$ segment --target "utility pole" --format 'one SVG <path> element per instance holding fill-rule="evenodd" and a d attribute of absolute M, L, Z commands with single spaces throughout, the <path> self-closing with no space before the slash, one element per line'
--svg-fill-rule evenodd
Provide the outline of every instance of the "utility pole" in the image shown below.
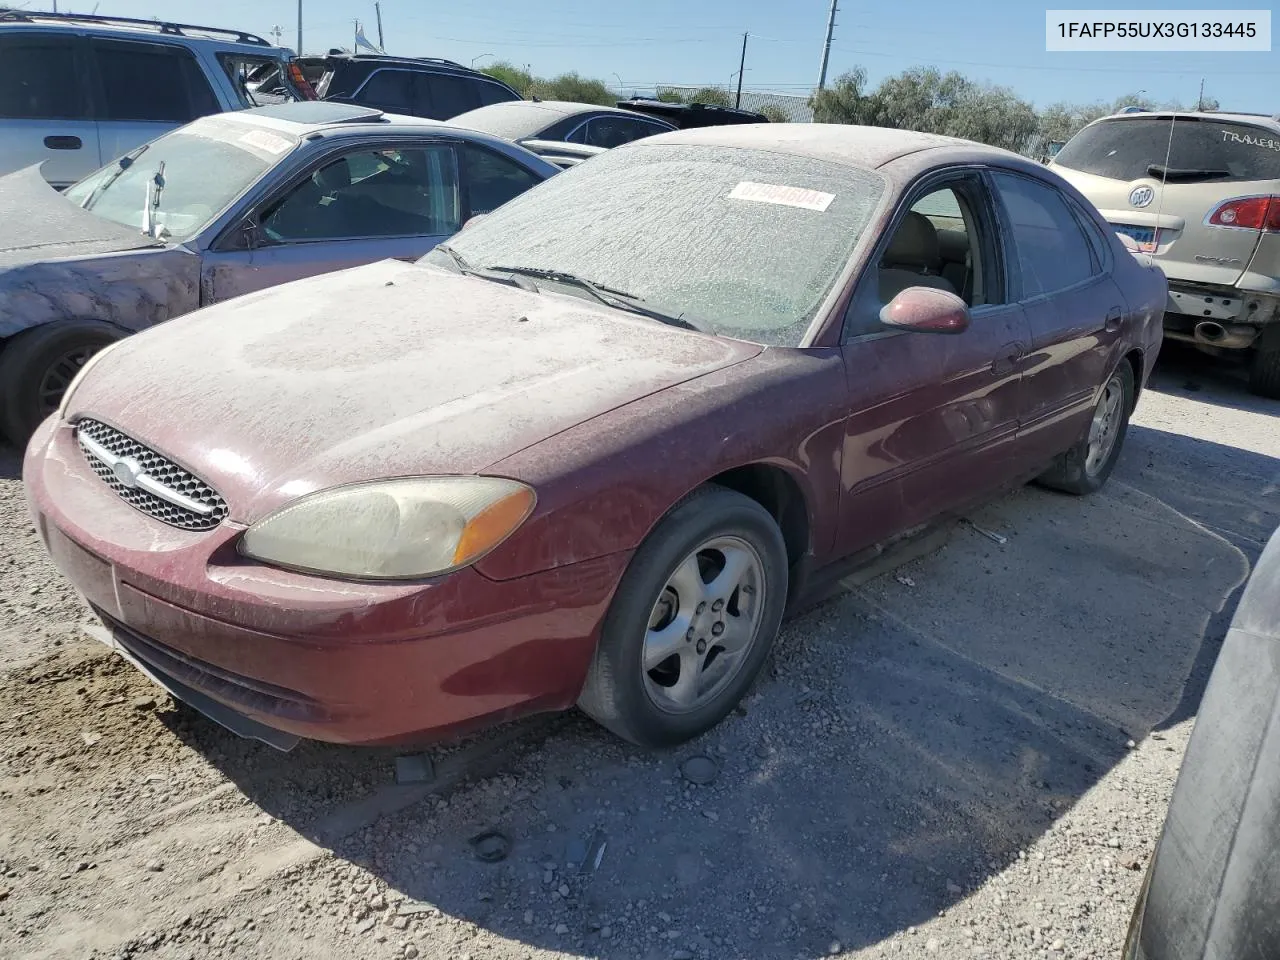
<path fill-rule="evenodd" d="M 1196 109 L 1198 113 L 1203 110 L 1203 102 L 1204 78 L 1202 77 L 1200 84 L 1200 86 Z"/>
<path fill-rule="evenodd" d="M 302 0 L 297 0 L 297 46 L 296 55 L 300 57 L 303 56 L 303 4 Z"/>
<path fill-rule="evenodd" d="M 743 40 L 738 78 L 737 91 L 735 103 L 735 107 L 741 109 L 741 100 L 743 80 L 743 76 L 745 68 L 745 56 L 749 34 L 744 31 Z"/>
<path fill-rule="evenodd" d="M 358 19 L 353 19 L 353 54 L 359 54 L 359 46 L 358 39 L 360 31 L 360 24 Z"/>
<path fill-rule="evenodd" d="M 830 49 L 832 40 L 838 6 L 838 0 L 832 0 L 821 61 L 820 73 L 817 86 L 818 90 L 824 89 L 828 66 Z"/>
<path fill-rule="evenodd" d="M 380 2 L 375 2 L 375 9 L 377 25 L 378 39 L 378 45 L 380 50 L 385 50 L 382 21 L 380 7 Z"/>

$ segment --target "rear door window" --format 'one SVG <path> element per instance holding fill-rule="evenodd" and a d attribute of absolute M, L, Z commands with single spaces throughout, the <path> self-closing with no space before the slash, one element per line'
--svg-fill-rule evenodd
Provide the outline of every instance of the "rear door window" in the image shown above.
<path fill-rule="evenodd" d="M 1182 117 L 1172 120 L 1155 116 L 1129 119 L 1103 121 L 1082 130 L 1059 151 L 1054 162 L 1070 169 L 1123 181 L 1163 177 L 1166 153 L 1169 159 L 1167 176 L 1170 182 L 1224 182 L 1280 179 L 1280 134 L 1242 123 L 1215 119 Z"/>
<path fill-rule="evenodd" d="M 92 44 L 98 69 L 99 119 L 111 121 L 145 121 L 183 123 L 217 111 L 217 103 L 205 77 L 189 52 L 179 47 L 164 45 L 93 39 Z"/>
<path fill-rule="evenodd" d="M 394 113 L 412 114 L 416 113 L 415 74 L 409 71 L 386 69 L 378 69 L 368 80 L 359 93 L 358 99 L 361 103 Z"/>
<path fill-rule="evenodd" d="M 1061 194 L 1049 185 L 1011 174 L 993 172 L 992 176 L 1003 204 L 1011 230 L 1014 250 L 1013 266 L 1015 285 L 1021 288 L 1021 299 L 1028 299 L 1067 288 L 1091 278 L 1096 272 L 1094 253 L 1079 224 Z"/>
<path fill-rule="evenodd" d="M 586 144 L 606 148 L 611 148 L 661 132 L 662 128 L 642 120 L 625 116 L 605 114 L 591 120 L 586 131 Z"/>
<path fill-rule="evenodd" d="M 448 120 L 470 110 L 478 108 L 481 104 L 478 89 L 480 83 L 463 77 L 440 73 L 423 72 L 419 74 L 419 86 L 428 97 L 426 101 L 430 106 L 430 113 L 424 114 L 433 119 Z"/>
<path fill-rule="evenodd" d="M 485 106 L 519 99 L 512 92 L 496 83 L 477 80 L 474 85 L 481 105 Z"/>
<path fill-rule="evenodd" d="M 76 41 L 73 37 L 27 34 L 0 38 L 0 118 L 17 119 L 52 119 L 69 120 L 88 119 L 89 113 L 77 68 Z"/>

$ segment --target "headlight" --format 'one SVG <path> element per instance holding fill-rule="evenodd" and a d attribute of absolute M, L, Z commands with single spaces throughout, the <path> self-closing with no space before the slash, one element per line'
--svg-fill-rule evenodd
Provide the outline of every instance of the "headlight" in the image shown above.
<path fill-rule="evenodd" d="M 93 366 L 110 351 L 123 343 L 124 338 L 108 344 L 90 356 L 76 373 L 72 380 L 65 389 L 56 414 L 59 421 L 65 419 L 66 411 L 73 394 Z"/>
<path fill-rule="evenodd" d="M 357 579 L 413 579 L 446 573 L 474 563 L 513 533 L 531 513 L 537 498 L 530 487 L 509 479 L 470 476 L 393 479 L 348 485 L 302 496 L 250 527 L 240 540 L 240 552 L 253 559 L 290 569 Z"/>

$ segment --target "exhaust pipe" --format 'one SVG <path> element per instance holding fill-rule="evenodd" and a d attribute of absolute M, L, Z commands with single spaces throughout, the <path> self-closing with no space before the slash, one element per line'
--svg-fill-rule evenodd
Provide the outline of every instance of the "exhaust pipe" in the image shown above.
<path fill-rule="evenodd" d="M 1196 342 L 1209 346 L 1231 349 L 1247 348 L 1252 345 L 1258 334 L 1257 328 L 1251 326 L 1238 324 L 1227 327 L 1215 321 L 1201 321 L 1194 327 L 1194 337 Z"/>

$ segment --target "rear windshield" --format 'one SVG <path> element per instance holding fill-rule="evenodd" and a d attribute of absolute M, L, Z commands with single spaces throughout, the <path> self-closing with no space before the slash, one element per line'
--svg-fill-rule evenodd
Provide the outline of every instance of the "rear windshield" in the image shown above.
<path fill-rule="evenodd" d="M 1152 117 L 1105 121 L 1084 128 L 1061 149 L 1054 161 L 1059 165 L 1091 174 L 1126 181 L 1162 176 L 1162 171 L 1149 171 L 1151 164 L 1164 168 L 1168 154 L 1169 180 L 1192 176 L 1198 182 L 1280 180 L 1280 133 L 1242 123 L 1201 118 L 1178 118 L 1171 124 L 1170 117 Z"/>

